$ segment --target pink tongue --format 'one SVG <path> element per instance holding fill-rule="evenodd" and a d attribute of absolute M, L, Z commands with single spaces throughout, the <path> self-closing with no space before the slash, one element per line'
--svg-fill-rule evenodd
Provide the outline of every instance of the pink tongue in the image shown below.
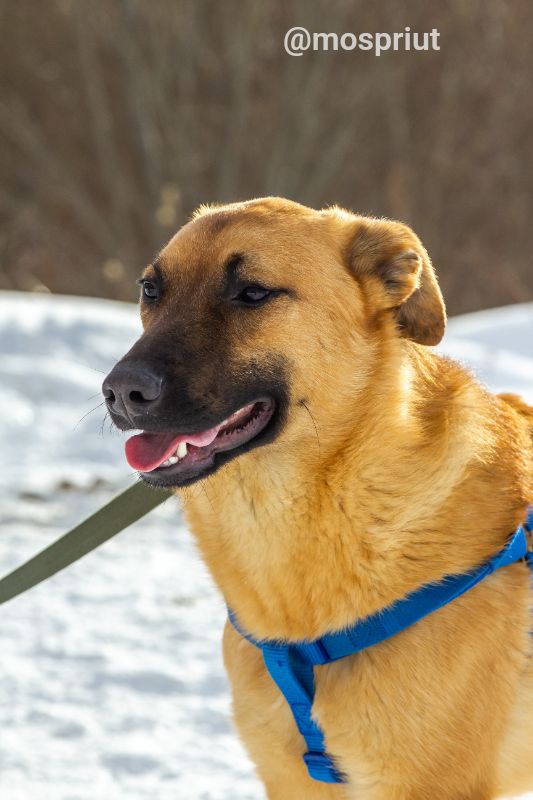
<path fill-rule="evenodd" d="M 150 472 L 160 466 L 168 457 L 174 453 L 180 443 L 185 442 L 200 447 L 208 445 L 216 438 L 221 426 L 220 425 L 196 434 L 188 434 L 176 435 L 169 433 L 142 433 L 133 436 L 126 441 L 125 448 L 126 459 L 131 467 L 142 472 Z"/>

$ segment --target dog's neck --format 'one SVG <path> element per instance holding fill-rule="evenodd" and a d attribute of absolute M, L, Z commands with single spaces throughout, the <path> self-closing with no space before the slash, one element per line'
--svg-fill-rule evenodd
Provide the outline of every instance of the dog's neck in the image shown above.
<path fill-rule="evenodd" d="M 407 349 L 396 385 L 385 390 L 379 377 L 365 391 L 365 401 L 352 410 L 354 435 L 333 453 L 311 449 L 296 456 L 277 447 L 265 447 L 236 460 L 202 484 L 183 493 L 184 511 L 204 558 L 228 605 L 234 609 L 242 625 L 257 638 L 316 638 L 327 631 L 339 629 L 387 605 L 425 583 L 472 568 L 498 550 L 519 519 L 521 498 L 502 498 L 495 488 L 511 484 L 500 473 L 511 465 L 499 451 L 498 426 L 487 428 L 486 406 L 492 399 L 455 365 L 415 348 Z M 469 512 L 467 498 L 476 484 L 487 496 L 487 514 L 477 540 L 464 542 L 462 521 Z M 401 388 L 407 374 L 410 385 Z"/>

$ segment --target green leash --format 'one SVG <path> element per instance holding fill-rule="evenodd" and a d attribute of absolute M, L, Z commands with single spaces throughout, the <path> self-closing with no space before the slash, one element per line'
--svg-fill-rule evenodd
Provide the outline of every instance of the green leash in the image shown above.
<path fill-rule="evenodd" d="M 0 605 L 17 596 L 50 577 L 90 552 L 148 513 L 170 497 L 171 492 L 154 489 L 139 481 L 116 497 L 85 520 L 33 557 L 0 580 Z"/>

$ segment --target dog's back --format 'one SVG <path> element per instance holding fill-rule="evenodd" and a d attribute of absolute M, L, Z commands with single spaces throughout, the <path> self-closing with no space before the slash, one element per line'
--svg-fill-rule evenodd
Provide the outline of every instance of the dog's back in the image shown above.
<path fill-rule="evenodd" d="M 498 396 L 519 413 L 522 417 L 523 415 L 526 419 L 533 439 L 533 407 L 524 402 L 524 400 L 518 395 L 510 393 L 503 393 Z"/>

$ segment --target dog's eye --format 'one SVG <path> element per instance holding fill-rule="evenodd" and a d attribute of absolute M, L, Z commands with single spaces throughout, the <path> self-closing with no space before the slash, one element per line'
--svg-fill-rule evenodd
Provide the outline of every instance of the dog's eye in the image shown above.
<path fill-rule="evenodd" d="M 274 293 L 270 290 L 258 285 L 251 285 L 242 289 L 234 299 L 247 305 L 256 305 L 264 301 Z"/>
<path fill-rule="evenodd" d="M 150 301 L 158 300 L 159 294 L 159 290 L 156 284 L 152 281 L 148 279 L 141 279 L 138 281 L 142 288 L 141 291 L 143 299 Z"/>

